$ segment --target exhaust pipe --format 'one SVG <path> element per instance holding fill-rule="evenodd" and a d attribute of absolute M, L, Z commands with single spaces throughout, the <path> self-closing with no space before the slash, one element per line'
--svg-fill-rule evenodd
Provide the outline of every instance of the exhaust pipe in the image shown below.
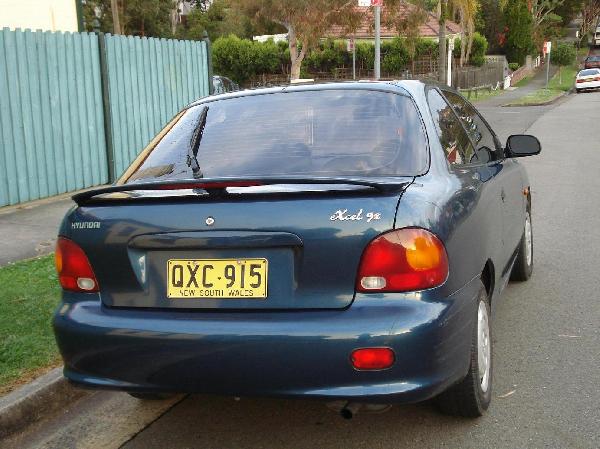
<path fill-rule="evenodd" d="M 354 402 L 347 402 L 342 408 L 340 411 L 340 415 L 345 419 L 349 420 L 353 418 L 359 411 L 362 408 L 363 404 Z"/>

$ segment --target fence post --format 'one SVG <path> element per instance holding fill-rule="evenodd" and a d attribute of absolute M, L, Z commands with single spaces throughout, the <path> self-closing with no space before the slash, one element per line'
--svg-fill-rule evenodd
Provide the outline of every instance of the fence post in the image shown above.
<path fill-rule="evenodd" d="M 116 179 L 114 157 L 114 151 L 112 135 L 112 126 L 110 94 L 107 60 L 106 41 L 104 33 L 97 33 L 99 44 L 100 77 L 101 81 L 103 106 L 104 130 L 106 145 L 106 151 L 108 170 L 108 177 L 109 183 L 114 183 Z"/>
<path fill-rule="evenodd" d="M 212 79 L 213 75 L 213 66 L 212 59 L 211 42 L 209 36 L 206 30 L 204 30 L 202 39 L 206 44 L 207 59 L 208 71 L 208 90 L 210 96 L 214 93 L 214 88 Z"/>

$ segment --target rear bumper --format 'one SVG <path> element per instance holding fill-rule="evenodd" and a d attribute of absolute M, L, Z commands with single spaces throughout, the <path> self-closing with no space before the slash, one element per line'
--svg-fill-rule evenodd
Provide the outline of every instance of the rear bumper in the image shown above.
<path fill-rule="evenodd" d="M 450 297 L 436 300 L 418 294 L 358 295 L 349 309 L 328 311 L 245 312 L 196 312 L 110 309 L 101 305 L 98 299 L 66 298 L 54 317 L 56 339 L 65 363 L 65 376 L 74 383 L 89 387 L 136 391 L 212 393 L 239 396 L 291 396 L 381 402 L 418 402 L 434 396 L 465 376 L 468 368 L 471 333 L 474 322 L 479 281 L 475 279 Z M 397 360 L 389 370 L 356 372 L 350 364 L 350 354 L 356 347 L 392 347 Z"/>

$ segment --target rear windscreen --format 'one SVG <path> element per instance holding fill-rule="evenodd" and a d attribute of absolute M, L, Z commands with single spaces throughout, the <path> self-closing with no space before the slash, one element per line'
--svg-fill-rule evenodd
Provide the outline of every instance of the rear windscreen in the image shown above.
<path fill-rule="evenodd" d="M 600 71 L 597 69 L 587 69 L 589 70 L 584 70 L 580 71 L 578 75 L 581 76 L 585 76 L 596 75 L 600 73 Z"/>
<path fill-rule="evenodd" d="M 127 181 L 144 181 L 192 178 L 194 167 L 197 177 L 207 178 L 230 177 L 314 176 L 394 176 L 422 174 L 426 170 L 428 159 L 426 140 L 421 120 L 414 104 L 409 97 L 397 94 L 368 90 L 320 90 L 252 95 L 209 102 L 189 108 L 164 136 Z M 191 158 L 193 143 L 204 112 L 207 118 L 196 156 L 197 166 Z"/>

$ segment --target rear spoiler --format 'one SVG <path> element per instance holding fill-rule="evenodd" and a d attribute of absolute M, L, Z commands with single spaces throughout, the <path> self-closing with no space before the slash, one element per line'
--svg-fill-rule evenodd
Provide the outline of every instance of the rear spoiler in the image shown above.
<path fill-rule="evenodd" d="M 384 178 L 380 180 L 351 178 L 268 178 L 246 179 L 186 179 L 144 183 L 131 183 L 93 189 L 78 193 L 72 196 L 73 201 L 80 206 L 97 196 L 106 194 L 136 191 L 179 190 L 201 190 L 209 194 L 225 194 L 228 187 L 249 187 L 271 185 L 331 185 L 335 184 L 342 185 L 356 185 L 375 189 L 382 193 L 398 193 L 410 184 L 414 178 Z"/>

